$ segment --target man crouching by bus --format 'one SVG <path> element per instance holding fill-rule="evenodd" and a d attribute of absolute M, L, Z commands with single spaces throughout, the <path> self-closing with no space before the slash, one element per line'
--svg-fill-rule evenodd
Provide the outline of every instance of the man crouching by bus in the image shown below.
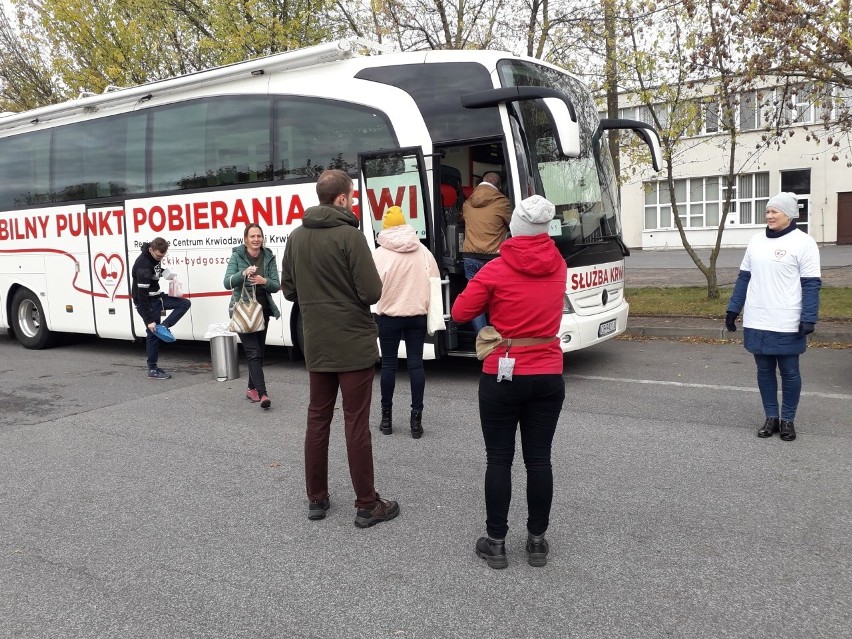
<path fill-rule="evenodd" d="M 352 211 L 354 191 L 352 179 L 342 170 L 326 170 L 319 176 L 316 189 L 320 205 L 306 209 L 302 224 L 291 233 L 287 241 L 282 264 L 281 288 L 286 299 L 297 304 L 302 317 L 304 354 L 309 377 L 309 401 L 305 442 L 305 470 L 309 520 L 322 520 L 330 506 L 328 487 L 328 453 L 330 428 L 339 387 L 342 397 L 345 435 L 351 478 L 355 492 L 356 527 L 364 528 L 392 519 L 400 513 L 398 502 L 381 499 L 375 489 L 371 435 L 369 425 L 374 367 L 378 359 L 377 329 L 369 308 L 381 298 L 382 284 L 357 217 Z"/>
<path fill-rule="evenodd" d="M 153 241 L 142 245 L 142 252 L 135 262 L 132 269 L 132 298 L 136 309 L 146 325 L 146 342 L 148 373 L 148 379 L 168 379 L 172 376 L 158 366 L 159 344 L 161 340 L 170 342 L 175 340 L 170 330 L 190 308 L 191 304 L 189 300 L 170 296 L 160 291 L 160 280 L 165 278 L 161 262 L 168 250 L 169 244 L 163 237 L 156 237 Z M 161 311 L 172 310 L 168 317 L 160 324 Z"/>

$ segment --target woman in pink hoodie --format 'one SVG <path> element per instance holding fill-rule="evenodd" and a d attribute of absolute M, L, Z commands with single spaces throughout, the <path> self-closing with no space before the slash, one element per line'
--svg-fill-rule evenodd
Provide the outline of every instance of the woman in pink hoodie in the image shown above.
<path fill-rule="evenodd" d="M 528 509 L 526 549 L 530 566 L 546 565 L 549 546 L 543 535 L 548 528 L 553 492 L 551 446 L 564 398 L 563 355 L 556 335 L 560 326 L 567 280 L 567 267 L 548 231 L 555 212 L 554 205 L 541 196 L 534 195 L 520 202 L 513 212 L 510 224 L 511 237 L 500 246 L 500 257 L 485 264 L 454 302 L 451 312 L 455 322 L 466 322 L 485 311 L 504 341 L 484 359 L 479 388 L 479 409 L 487 460 L 485 479 L 486 535 L 477 541 L 474 551 L 494 569 L 508 566 L 505 547 L 512 487 L 511 474 L 517 430 L 520 426 L 522 451 L 527 475 L 527 503 Z"/>
<path fill-rule="evenodd" d="M 379 430 L 386 435 L 392 434 L 392 407 L 400 340 L 404 339 L 412 396 L 410 422 L 411 436 L 418 440 L 423 434 L 422 421 L 423 401 L 425 386 L 425 373 L 423 365 L 423 348 L 427 329 L 426 318 L 430 294 L 429 277 L 439 277 L 438 266 L 433 256 L 420 242 L 413 227 L 407 224 L 399 206 L 389 207 L 383 219 L 383 229 L 377 237 L 378 247 L 374 254 L 375 263 L 382 281 L 382 294 L 377 306 L 381 355 L 381 398 L 382 416 Z"/>

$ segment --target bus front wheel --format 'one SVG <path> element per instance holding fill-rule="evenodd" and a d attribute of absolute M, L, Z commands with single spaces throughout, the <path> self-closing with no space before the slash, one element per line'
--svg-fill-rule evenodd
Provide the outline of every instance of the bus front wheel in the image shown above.
<path fill-rule="evenodd" d="M 27 349 L 42 349 L 50 346 L 53 340 L 53 334 L 47 327 L 42 306 L 34 293 L 27 289 L 19 289 L 14 295 L 12 304 L 11 323 L 18 341 Z"/>

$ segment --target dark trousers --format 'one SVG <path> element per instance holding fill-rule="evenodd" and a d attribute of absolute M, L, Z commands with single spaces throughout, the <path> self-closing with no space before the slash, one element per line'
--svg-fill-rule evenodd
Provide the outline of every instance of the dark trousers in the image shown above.
<path fill-rule="evenodd" d="M 379 315 L 379 337 L 381 352 L 381 404 L 384 409 L 392 407 L 398 363 L 398 350 L 401 339 L 404 339 L 406 350 L 406 360 L 410 381 L 412 401 L 411 408 L 422 412 L 425 386 L 425 372 L 423 364 L 423 350 L 426 333 L 426 315 L 399 317 Z"/>
<path fill-rule="evenodd" d="M 481 268 L 485 265 L 486 261 L 474 258 L 464 257 L 463 262 L 465 274 L 468 281 L 472 280 Z M 481 315 L 477 316 L 470 322 L 474 329 L 477 333 L 487 325 L 487 317 L 486 313 Z"/>
<path fill-rule="evenodd" d="M 149 302 L 152 313 L 142 313 L 136 304 L 136 309 L 143 318 L 152 314 L 156 314 L 158 322 L 169 328 L 173 327 L 184 315 L 190 309 L 191 303 L 187 298 L 173 297 L 163 293 L 158 296 L 150 297 Z M 146 327 L 146 341 L 147 363 L 149 370 L 157 369 L 160 342 L 159 338 Z M 159 320 L 162 310 L 172 311 L 161 323 Z"/>
<path fill-rule="evenodd" d="M 270 316 L 270 312 L 264 308 L 264 330 L 251 333 L 238 333 L 239 337 L 244 349 L 247 361 L 249 373 L 248 378 L 248 389 L 256 389 L 260 396 L 267 395 L 267 391 L 263 367 L 267 332 Z"/>
<path fill-rule="evenodd" d="M 377 496 L 374 486 L 374 471 L 369 421 L 374 371 L 373 367 L 349 372 L 309 372 L 309 402 L 305 443 L 305 468 L 307 496 L 310 501 L 320 501 L 328 497 L 328 449 L 331 423 L 333 418 L 338 389 L 341 391 L 345 434 L 350 474 L 356 497 L 355 508 L 370 508 L 375 504 Z"/>
<path fill-rule="evenodd" d="M 757 366 L 757 381 L 766 417 L 779 417 L 784 420 L 794 421 L 800 398 L 802 385 L 799 367 L 799 355 L 765 355 L 755 354 L 754 358 Z M 779 416 L 778 391 L 778 384 L 776 368 L 780 371 L 782 396 L 781 410 Z"/>
<path fill-rule="evenodd" d="M 520 424 L 522 450 L 527 476 L 528 533 L 542 535 L 548 528 L 553 492 L 553 477 L 551 461 L 551 445 L 565 395 L 564 381 L 561 375 L 515 375 L 513 381 L 496 382 L 496 375 L 482 373 L 479 387 L 479 405 L 482 430 L 486 447 L 487 463 L 485 478 L 486 528 L 489 537 L 504 539 L 508 530 L 507 518 L 512 494 L 511 471 L 515 449 L 516 431 Z"/>

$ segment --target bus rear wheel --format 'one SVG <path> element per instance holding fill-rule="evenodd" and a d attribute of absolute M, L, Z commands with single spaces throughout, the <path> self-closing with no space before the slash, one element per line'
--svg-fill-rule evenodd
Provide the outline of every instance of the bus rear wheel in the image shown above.
<path fill-rule="evenodd" d="M 14 295 L 12 304 L 11 323 L 18 341 L 27 349 L 41 349 L 49 347 L 53 343 L 54 334 L 48 330 L 42 307 L 36 295 L 28 289 L 19 289 Z"/>

